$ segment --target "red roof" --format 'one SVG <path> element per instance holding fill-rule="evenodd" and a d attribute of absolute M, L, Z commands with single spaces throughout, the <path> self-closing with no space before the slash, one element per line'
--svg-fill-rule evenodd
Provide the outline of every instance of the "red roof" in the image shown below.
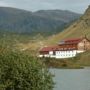
<path fill-rule="evenodd" d="M 47 52 L 50 51 L 55 51 L 60 47 L 58 46 L 51 46 L 49 47 L 45 47 L 40 50 L 40 51 L 44 52 L 43 51 Z"/>
<path fill-rule="evenodd" d="M 76 50 L 77 49 L 77 45 L 66 45 L 68 44 L 60 46 L 59 45 L 55 46 L 47 47 L 42 48 L 40 51 L 41 52 L 45 52 L 54 51 L 58 51 L 71 50 Z"/>
<path fill-rule="evenodd" d="M 78 40 L 78 42 L 82 40 L 82 38 L 77 38 L 79 39 L 69 39 L 64 41 L 67 42 L 77 42 Z"/>
<path fill-rule="evenodd" d="M 72 39 L 64 40 L 63 43 L 59 43 L 59 45 L 68 44 L 77 44 L 83 39 L 80 38 L 78 39 Z"/>
<path fill-rule="evenodd" d="M 75 43 L 74 45 L 70 44 L 66 45 L 68 44 L 63 44 L 62 46 L 61 44 L 57 50 L 58 52 L 58 50 L 61 51 L 73 50 L 77 50 L 77 45 Z"/>

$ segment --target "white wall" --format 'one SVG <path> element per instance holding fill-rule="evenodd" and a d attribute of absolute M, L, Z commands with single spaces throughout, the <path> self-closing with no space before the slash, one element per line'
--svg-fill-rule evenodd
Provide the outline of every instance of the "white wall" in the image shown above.
<path fill-rule="evenodd" d="M 53 50 L 52 52 L 51 50 L 49 53 L 50 54 L 39 55 L 39 57 L 43 57 L 44 55 L 44 57 L 57 58 L 69 58 L 74 57 L 79 53 L 81 53 L 85 51 L 74 50 L 70 51 L 72 50 L 69 51 L 56 51 L 54 56 Z"/>
<path fill-rule="evenodd" d="M 66 58 L 75 57 L 77 53 L 77 51 L 75 50 L 71 50 L 73 51 L 56 51 L 56 58 Z"/>
<path fill-rule="evenodd" d="M 77 53 L 82 53 L 86 51 L 83 50 L 77 50 Z"/>

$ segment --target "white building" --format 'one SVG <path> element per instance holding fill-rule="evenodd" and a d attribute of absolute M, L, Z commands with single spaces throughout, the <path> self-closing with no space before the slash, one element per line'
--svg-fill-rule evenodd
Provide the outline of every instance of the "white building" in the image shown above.
<path fill-rule="evenodd" d="M 39 57 L 43 57 L 58 58 L 69 58 L 74 57 L 79 53 L 81 53 L 85 51 L 90 49 L 90 40 L 88 40 L 85 36 L 84 38 L 78 39 L 73 39 L 61 41 L 58 45 L 54 46 L 46 47 L 43 48 L 39 51 L 40 53 Z"/>

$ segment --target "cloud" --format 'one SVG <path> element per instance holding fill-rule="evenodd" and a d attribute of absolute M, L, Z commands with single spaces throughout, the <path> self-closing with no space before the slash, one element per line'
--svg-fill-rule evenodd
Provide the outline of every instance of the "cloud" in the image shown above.
<path fill-rule="evenodd" d="M 8 6 L 18 8 L 27 10 L 32 11 L 42 10 L 45 9 L 43 10 L 48 9 L 58 9 L 67 10 L 65 9 L 70 10 L 76 12 L 80 12 L 80 13 L 84 12 L 86 8 L 87 8 L 90 3 L 90 0 L 0 0 L 0 6 Z"/>
<path fill-rule="evenodd" d="M 3 1 L 0 1 L 0 6 L 9 6 L 9 4 Z"/>

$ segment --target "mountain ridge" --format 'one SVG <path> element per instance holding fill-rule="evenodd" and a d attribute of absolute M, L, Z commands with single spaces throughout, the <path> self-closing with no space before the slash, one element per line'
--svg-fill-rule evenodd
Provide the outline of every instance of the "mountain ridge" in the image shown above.
<path fill-rule="evenodd" d="M 73 20 L 73 16 L 75 21 L 75 17 L 77 20 L 77 18 L 79 14 L 77 14 L 73 12 L 66 10 L 62 10 L 56 9 L 54 10 L 41 10 L 34 12 L 35 14 L 43 17 L 46 16 L 53 19 L 54 18 L 57 20 L 62 20 L 63 21 L 65 17 L 65 22 L 69 22 L 72 18 Z M 56 15 L 56 19 L 55 17 Z M 74 14 L 75 14 L 76 15 L 74 15 Z M 80 15 L 81 15 L 81 14 L 80 13 Z M 65 15 L 65 16 L 64 17 L 64 15 Z M 68 20 L 67 21 L 67 19 L 68 19 Z"/>
<path fill-rule="evenodd" d="M 46 15 L 41 15 L 41 13 L 38 13 L 38 16 L 37 13 L 38 12 L 40 11 L 34 12 L 27 11 L 20 9 L 13 8 L 7 7 L 0 7 L 0 30 L 5 31 L 15 32 L 22 33 L 29 33 L 33 35 L 33 32 L 36 36 L 37 33 L 41 33 L 42 35 L 42 33 L 46 34 L 44 33 L 49 34 L 54 34 L 59 32 L 63 30 L 63 28 L 67 26 L 68 23 L 70 23 L 80 17 L 80 14 L 73 14 L 72 13 L 71 11 L 70 15 L 72 14 L 72 15 L 71 19 L 69 18 L 62 20 L 64 19 L 57 19 L 61 16 L 58 14 L 53 15 L 56 17 L 54 18 L 52 14 L 52 13 L 49 12 L 49 14 L 48 16 L 46 12 Z M 52 11 L 50 12 L 57 13 L 57 12 L 53 10 L 49 10 Z M 52 18 L 49 17 L 51 16 Z M 61 10 L 60 11 L 61 13 Z"/>

